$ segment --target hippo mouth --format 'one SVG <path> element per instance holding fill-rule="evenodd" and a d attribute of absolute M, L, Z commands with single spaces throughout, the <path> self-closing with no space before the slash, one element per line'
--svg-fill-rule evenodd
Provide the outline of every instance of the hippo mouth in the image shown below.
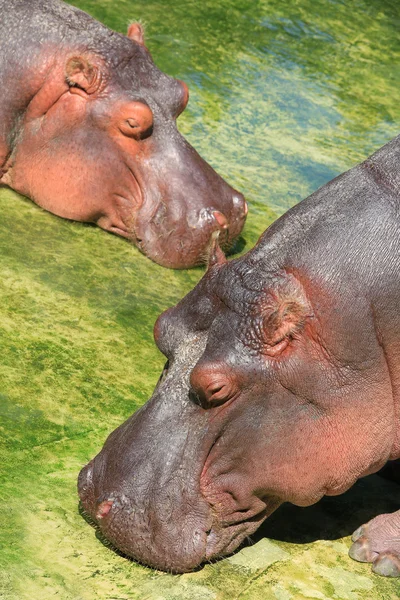
<path fill-rule="evenodd" d="M 248 207 L 245 199 L 241 193 L 224 183 L 222 196 L 219 189 L 207 188 L 203 180 L 198 189 L 191 183 L 188 187 L 178 184 L 177 177 L 172 174 L 165 177 L 150 175 L 154 170 L 148 165 L 126 164 L 129 171 L 129 178 L 120 197 L 131 198 L 130 202 L 118 203 L 118 214 L 122 216 L 124 224 L 122 235 L 130 239 L 139 249 L 144 254 L 160 265 L 175 268 L 187 268 L 202 264 L 207 261 L 207 249 L 214 232 L 219 232 L 219 244 L 224 252 L 230 252 L 242 230 L 248 213 Z M 114 233 L 121 233 L 114 228 Z"/>
<path fill-rule="evenodd" d="M 95 496 L 98 490 L 104 489 L 104 473 L 96 462 L 97 457 L 82 469 L 78 481 L 78 489 L 83 511 L 92 520 L 106 540 L 126 556 L 153 568 L 174 573 L 182 573 L 192 571 L 204 563 L 217 560 L 234 552 L 280 505 L 281 501 L 274 497 L 257 498 L 251 509 L 237 508 L 227 507 L 234 494 L 226 494 L 225 512 L 223 500 L 206 498 L 199 482 L 199 494 L 196 504 L 190 503 L 192 510 L 180 518 L 181 527 L 177 526 L 179 520 L 173 517 L 174 506 L 170 506 L 162 523 L 153 517 L 151 508 L 141 496 L 137 501 L 129 494 L 108 492 Z M 174 535 L 164 537 L 163 528 L 173 530 Z M 184 496 L 179 498 L 181 505 L 185 504 Z M 171 544 L 173 536 L 175 544 Z"/>
<path fill-rule="evenodd" d="M 268 500 L 264 500 L 265 506 L 262 510 L 251 516 L 244 517 L 236 522 L 229 522 L 216 518 L 214 524 L 209 532 L 207 532 L 207 539 L 204 562 L 223 557 L 231 554 L 248 538 L 258 529 L 265 519 L 267 519 L 278 507 L 282 502 L 275 498 L 269 498 Z"/>
<path fill-rule="evenodd" d="M 136 535 L 131 537 L 129 533 L 131 523 L 132 531 L 137 531 L 137 521 L 135 524 L 135 511 L 129 498 L 124 495 L 110 495 L 98 502 L 95 513 L 89 510 L 80 489 L 81 499 L 80 505 L 83 513 L 89 516 L 106 540 L 117 550 L 140 563 L 153 568 L 174 573 L 183 573 L 192 571 L 205 563 L 217 560 L 231 554 L 258 529 L 265 519 L 269 517 L 276 509 L 280 505 L 280 501 L 272 498 L 265 502 L 265 508 L 260 512 L 252 516 L 233 523 L 222 522 L 218 517 L 212 517 L 213 511 L 210 506 L 209 518 L 214 522 L 206 531 L 204 527 L 195 527 L 192 532 L 190 541 L 183 541 L 181 555 L 176 557 L 173 561 L 164 553 L 158 553 L 154 551 L 154 547 L 149 550 L 148 546 L 156 539 L 158 533 L 153 532 L 153 539 L 147 540 L 146 547 L 141 545 L 140 536 Z M 188 553 L 187 548 L 190 544 L 192 552 Z"/>
<path fill-rule="evenodd" d="M 113 208 L 111 212 L 105 211 L 99 213 L 93 221 L 101 228 L 112 233 L 132 241 L 135 245 L 139 245 L 140 241 L 135 231 L 135 227 L 138 211 L 140 211 L 144 201 L 143 187 L 138 176 L 127 164 L 126 169 L 119 183 L 110 193 L 112 199 L 111 203 Z"/>
<path fill-rule="evenodd" d="M 141 252 L 157 263 L 171 268 L 187 268 L 203 264 L 207 261 L 207 248 L 214 232 L 219 232 L 219 244 L 222 250 L 227 254 L 231 252 L 246 220 L 247 210 L 247 204 L 238 196 L 237 204 L 241 204 L 239 209 L 226 210 L 226 214 L 211 205 L 205 208 L 182 211 L 177 216 L 173 210 L 174 200 L 142 192 L 145 199 L 140 209 L 136 211 L 131 238 Z M 190 202 L 185 203 L 190 206 Z"/>
<path fill-rule="evenodd" d="M 144 254 L 158 264 L 175 268 L 185 268 L 202 264 L 207 260 L 207 248 L 214 232 L 219 232 L 219 245 L 226 254 L 230 253 L 243 226 L 247 215 L 247 204 L 244 204 L 240 211 L 233 211 L 227 216 L 212 206 L 181 216 L 181 222 L 171 213 L 170 206 L 173 202 L 157 196 L 144 189 L 139 179 L 130 168 L 130 190 L 114 194 L 114 201 L 118 212 L 109 224 L 102 218 L 96 223 L 111 232 L 128 239 Z M 240 195 L 236 204 L 243 204 Z"/>
<path fill-rule="evenodd" d="M 187 190 L 170 182 L 151 179 L 136 165 L 127 164 L 123 175 L 116 188 L 112 190 L 112 211 L 100 212 L 94 220 L 100 227 L 110 232 L 128 239 L 145 255 L 155 262 L 163 266 L 175 268 L 188 268 L 206 263 L 207 257 L 207 249 L 214 232 L 219 232 L 219 244 L 224 253 L 229 253 L 243 228 L 247 215 L 248 207 L 243 195 L 232 188 L 226 193 L 223 201 L 219 198 L 214 198 L 211 191 L 203 190 L 201 198 L 197 197 L 194 190 Z"/>
<path fill-rule="evenodd" d="M 235 551 L 245 539 L 252 535 L 260 526 L 283 502 L 275 496 L 247 492 L 241 500 L 235 488 L 241 491 L 242 485 L 232 485 L 222 486 L 208 476 L 208 469 L 212 452 L 216 442 L 214 441 L 208 453 L 202 472 L 200 480 L 200 487 L 201 495 L 211 508 L 212 522 L 211 528 L 207 532 L 207 540 L 205 552 L 205 560 L 208 561 L 228 555 Z M 217 439 L 222 439 L 219 435 Z"/>

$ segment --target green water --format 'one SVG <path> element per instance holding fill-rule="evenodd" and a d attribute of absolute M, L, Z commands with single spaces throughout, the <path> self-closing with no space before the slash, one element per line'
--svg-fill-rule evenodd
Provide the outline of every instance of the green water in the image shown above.
<path fill-rule="evenodd" d="M 191 99 L 188 109 L 180 120 L 182 129 L 201 152 L 226 177 L 246 193 L 250 200 L 260 202 L 282 212 L 338 173 L 347 169 L 398 133 L 397 124 L 399 120 L 398 84 L 400 77 L 400 11 L 395 1 L 263 0 L 147 1 L 107 3 L 94 0 L 76 3 L 121 31 L 125 31 L 129 19 L 140 18 L 146 25 L 148 44 L 158 65 L 167 72 L 183 79 L 190 85 Z"/>
<path fill-rule="evenodd" d="M 2 217 L 0 221 L 0 334 L 1 338 L 0 443 L 1 500 L 0 521 L 0 598 L 7 600 L 179 600 L 294 600 L 308 598 L 351 600 L 399 598 L 400 583 L 371 576 L 369 567 L 347 559 L 350 531 L 378 512 L 395 509 L 397 488 L 373 478 L 359 483 L 350 494 L 309 508 L 280 514 L 259 542 L 230 558 L 183 577 L 157 573 L 124 559 L 102 544 L 95 532 L 78 514 L 75 485 L 79 468 L 99 450 L 107 434 L 150 396 L 164 361 L 152 342 L 152 325 L 160 312 L 180 299 L 197 282 L 203 270 L 172 272 L 153 264 L 126 242 L 92 227 L 59 220 L 5 189 L 0 194 Z M 168 1 L 88 0 L 74 3 L 122 33 L 130 20 L 139 19 L 146 24 L 147 44 L 160 68 L 187 81 L 191 92 L 189 107 L 180 120 L 180 129 L 221 174 L 248 196 L 250 215 L 243 236 L 249 249 L 263 230 L 279 214 L 338 173 L 352 166 L 398 133 L 400 74 L 400 9 L 395 1 L 273 0 Z"/>

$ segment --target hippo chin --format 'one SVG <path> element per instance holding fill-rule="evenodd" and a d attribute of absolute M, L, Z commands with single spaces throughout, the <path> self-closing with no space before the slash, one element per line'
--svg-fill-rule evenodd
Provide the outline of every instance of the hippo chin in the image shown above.
<path fill-rule="evenodd" d="M 207 164 L 178 132 L 175 121 L 188 102 L 188 88 L 184 83 L 162 73 L 154 64 L 144 44 L 142 29 L 136 22 L 129 26 L 127 37 L 113 32 L 80 10 L 56 0 L 0 0 L 0 33 L 2 45 L 0 60 L 0 182 L 27 196 L 43 208 L 63 218 L 95 223 L 104 229 L 129 239 L 154 261 L 167 267 L 186 268 L 203 262 L 206 248 L 213 232 L 221 231 L 224 245 L 229 248 L 242 230 L 247 210 L 243 196 L 232 188 Z"/>
<path fill-rule="evenodd" d="M 119 549 L 148 565 L 177 572 L 186 571 L 207 560 L 229 554 L 284 501 L 307 507 L 325 495 L 343 494 L 359 478 L 379 470 L 388 460 L 400 458 L 400 136 L 361 164 L 327 184 L 274 223 L 260 239 L 255 248 L 240 258 L 227 263 L 218 247 L 211 252 L 211 263 L 203 279 L 179 304 L 159 317 L 155 327 L 155 342 L 169 360 L 150 401 L 108 438 L 102 451 L 80 472 L 79 492 L 85 510 L 93 516 L 105 536 Z M 375 573 L 393 576 L 400 575 L 400 511 L 390 515 L 381 515 L 355 533 L 350 555 L 357 560 L 372 562 Z"/>

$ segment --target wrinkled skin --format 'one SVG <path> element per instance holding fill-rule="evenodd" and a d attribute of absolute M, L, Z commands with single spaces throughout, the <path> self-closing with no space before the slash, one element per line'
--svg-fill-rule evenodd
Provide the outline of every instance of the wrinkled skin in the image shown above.
<path fill-rule="evenodd" d="M 123 552 L 153 567 L 180 572 L 190 570 L 204 561 L 230 553 L 284 501 L 307 507 L 326 495 L 342 494 L 359 478 L 379 470 L 388 460 L 400 457 L 400 152 L 399 137 L 361 164 L 327 184 L 274 223 L 261 237 L 255 248 L 241 258 L 227 262 L 216 247 L 207 273 L 191 293 L 157 320 L 154 340 L 169 360 L 150 401 L 110 436 L 101 452 L 80 472 L 79 491 L 83 507 L 97 522 L 104 535 Z M 400 512 L 381 516 L 355 533 L 351 556 L 373 563 L 374 572 L 393 576 L 400 573 Z"/>
<path fill-rule="evenodd" d="M 0 57 L 0 185 L 6 185 L 29 197 L 43 208 L 64 218 L 95 223 L 104 229 L 129 239 L 154 261 L 167 267 L 184 268 L 201 263 L 213 232 L 220 230 L 224 247 L 229 248 L 242 229 L 248 211 L 243 196 L 228 185 L 196 152 L 178 132 L 175 121 L 188 102 L 188 90 L 185 84 L 162 73 L 154 64 L 144 44 L 142 28 L 136 22 L 129 26 L 127 36 L 113 32 L 81 11 L 57 0 L 0 0 L 0 34 L 2 51 Z"/>

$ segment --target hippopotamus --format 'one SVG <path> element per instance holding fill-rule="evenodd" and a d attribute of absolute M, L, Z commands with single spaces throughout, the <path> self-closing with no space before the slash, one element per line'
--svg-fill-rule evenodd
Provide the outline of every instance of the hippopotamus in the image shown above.
<path fill-rule="evenodd" d="M 125 36 L 111 30 L 83 12 L 58 0 L 0 0 L 0 33 L 2 49 L 0 60 L 0 185 L 7 185 L 56 215 L 73 220 L 95 223 L 105 230 L 129 239 L 146 255 L 161 265 L 176 268 L 187 268 L 204 262 L 204 254 L 213 232 L 220 231 L 226 248 L 230 247 L 241 232 L 247 212 L 247 206 L 242 194 L 230 187 L 179 133 L 175 121 L 187 105 L 189 93 L 186 84 L 163 73 L 155 65 L 145 45 L 142 26 L 132 22 Z"/>
<path fill-rule="evenodd" d="M 155 342 L 168 359 L 151 399 L 109 436 L 102 450 L 80 473 L 78 487 L 83 508 L 96 522 L 103 535 L 121 551 L 147 565 L 177 573 L 188 571 L 203 563 L 230 553 L 285 501 L 304 508 L 324 497 L 342 494 L 358 480 L 400 456 L 400 135 L 360 164 L 329 182 L 273 223 L 248 253 L 229 262 L 213 239 L 208 269 L 196 287 L 182 301 L 159 316 L 154 329 Z M 390 576 L 400 575 L 400 511 L 378 516 L 355 532 L 350 554 L 355 560 L 370 562 L 375 573 Z"/>

